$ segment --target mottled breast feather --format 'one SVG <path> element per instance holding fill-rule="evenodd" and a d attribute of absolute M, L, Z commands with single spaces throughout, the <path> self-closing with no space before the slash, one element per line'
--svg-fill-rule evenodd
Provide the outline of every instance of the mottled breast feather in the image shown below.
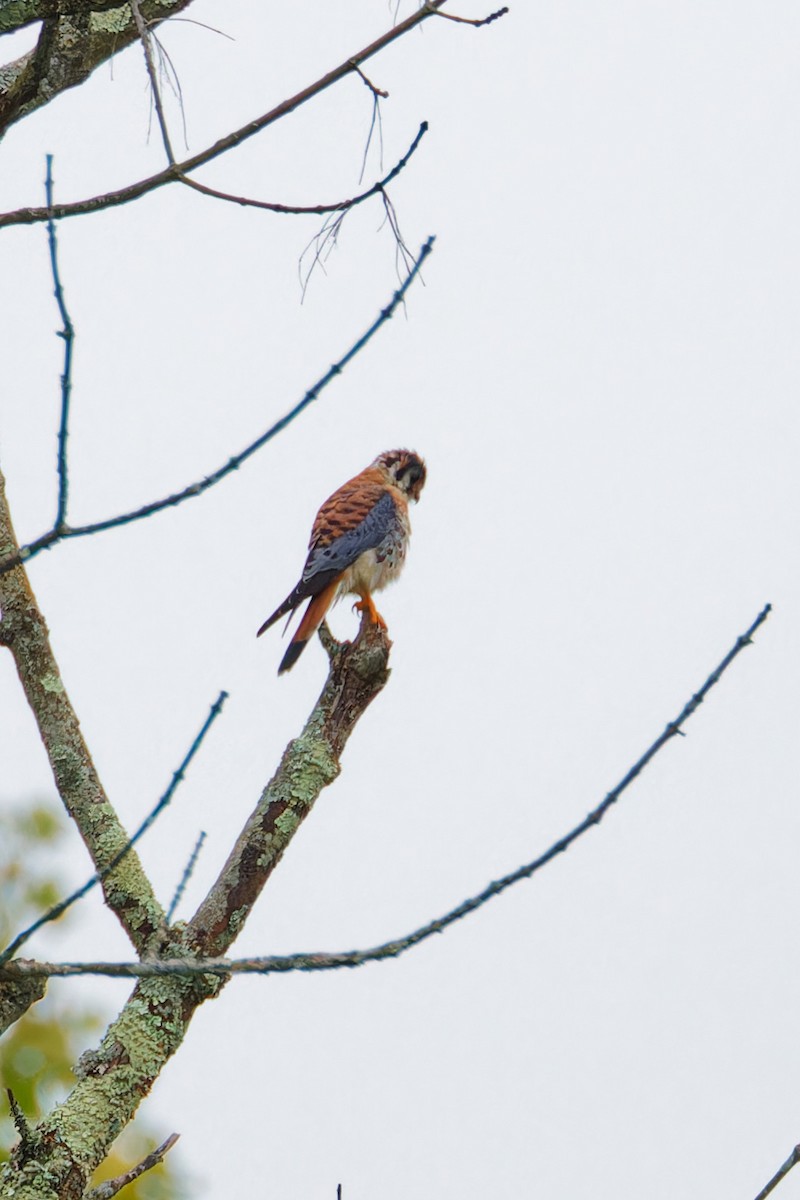
<path fill-rule="evenodd" d="M 338 501 L 328 509 L 327 503 L 320 512 L 312 535 L 311 548 L 303 572 L 300 587 L 306 595 L 316 595 L 338 576 L 354 564 L 364 552 L 378 549 L 384 541 L 396 539 L 401 520 L 392 494 L 381 487 L 375 487 L 374 502 L 363 517 L 364 489 L 358 498 L 343 492 L 330 499 Z M 358 523 L 347 528 L 354 518 L 360 517 Z"/>

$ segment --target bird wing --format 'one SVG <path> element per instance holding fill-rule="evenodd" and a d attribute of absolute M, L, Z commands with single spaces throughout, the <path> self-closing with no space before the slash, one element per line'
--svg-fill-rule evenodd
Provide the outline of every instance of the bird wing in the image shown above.
<path fill-rule="evenodd" d="M 309 553 L 298 588 L 305 595 L 316 595 L 357 561 L 360 555 L 366 551 L 378 547 L 392 531 L 398 520 L 396 504 L 392 494 L 381 485 L 370 483 L 351 490 L 347 485 L 332 496 L 321 508 L 315 521 L 311 536 Z"/>
<path fill-rule="evenodd" d="M 309 553 L 299 582 L 286 599 L 262 625 L 258 632 L 258 637 L 285 614 L 293 611 L 307 598 L 317 596 L 328 588 L 367 550 L 377 547 L 392 530 L 398 519 L 395 501 L 383 484 L 356 478 L 336 491 L 323 505 L 316 516 L 309 544 Z"/>

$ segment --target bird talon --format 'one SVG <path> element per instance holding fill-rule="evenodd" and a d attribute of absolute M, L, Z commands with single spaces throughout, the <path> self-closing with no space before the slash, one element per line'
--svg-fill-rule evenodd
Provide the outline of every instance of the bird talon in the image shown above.
<path fill-rule="evenodd" d="M 354 604 L 353 609 L 361 613 L 366 612 L 371 623 L 386 631 L 388 627 L 385 621 L 374 605 L 371 596 L 366 596 Z"/>

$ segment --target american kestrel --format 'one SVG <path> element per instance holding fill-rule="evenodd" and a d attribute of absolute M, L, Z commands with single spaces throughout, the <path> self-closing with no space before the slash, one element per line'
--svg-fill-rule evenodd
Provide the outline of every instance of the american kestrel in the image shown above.
<path fill-rule="evenodd" d="M 290 669 L 322 622 L 334 601 L 345 594 L 356 594 L 361 598 L 354 608 L 367 612 L 371 621 L 385 629 L 386 625 L 374 605 L 372 594 L 396 579 L 403 567 L 411 529 L 408 512 L 408 500 L 417 501 L 426 480 L 426 463 L 415 453 L 404 448 L 381 453 L 365 470 L 343 485 L 323 503 L 313 523 L 307 559 L 299 582 L 283 602 L 258 630 L 258 637 L 287 613 L 293 614 L 305 599 L 310 598 L 310 602 L 279 666 L 279 674 Z"/>

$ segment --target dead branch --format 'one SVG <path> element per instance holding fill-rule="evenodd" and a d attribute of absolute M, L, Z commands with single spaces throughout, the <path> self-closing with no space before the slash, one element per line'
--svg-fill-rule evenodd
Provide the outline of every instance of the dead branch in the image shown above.
<path fill-rule="evenodd" d="M 332 646 L 328 680 L 301 734 L 290 743 L 272 780 L 267 784 L 222 873 L 188 925 L 168 932 L 164 954 L 223 955 L 237 936 L 265 884 L 322 790 L 338 776 L 342 752 L 355 725 L 387 682 L 390 644 L 385 632 L 365 619 L 355 643 Z M 207 972 L 197 976 L 141 980 L 97 1049 L 83 1056 L 73 1092 L 36 1127 L 36 1170 L 48 1172 L 48 1183 L 53 1195 L 78 1195 L 120 1130 L 131 1118 L 168 1059 L 178 1050 L 198 1005 L 220 993 L 225 981 Z M 21 1150 L 0 1181 L 12 1189 L 24 1178 L 30 1157 Z M 89 1107 L 97 1116 L 90 1150 L 83 1134 L 83 1116 Z"/>
<path fill-rule="evenodd" d="M 220 139 L 211 146 L 177 164 L 171 164 L 158 173 L 120 189 L 76 202 L 45 207 L 28 207 L 0 214 L 0 227 L 34 223 L 71 216 L 83 215 L 130 202 L 162 186 L 172 183 L 237 146 L 289 114 L 342 79 L 358 70 L 363 63 L 427 19 L 435 15 L 447 0 L 431 0 L 404 21 L 397 24 L 386 33 L 313 83 L 259 117 Z M 114 46 L 119 50 L 136 36 L 135 25 L 131 16 L 130 25 L 131 36 Z M 153 19 L 149 14 L 149 6 L 154 0 L 143 0 L 142 11 L 150 25 Z M 175 11 L 190 0 L 173 0 Z M 3 117 L 2 96 L 0 92 L 0 131 Z M 292 211 L 289 205 L 275 211 Z"/>
<path fill-rule="evenodd" d="M 132 12 L 137 33 L 142 45 L 147 73 L 149 78 L 153 102 L 155 109 L 163 143 L 168 162 L 174 166 L 175 160 L 172 148 L 152 53 L 150 32 L 141 12 L 139 0 L 128 0 Z"/>
<path fill-rule="evenodd" d="M 215 955 L 232 942 L 296 830 L 308 814 L 320 791 L 339 775 L 341 754 L 357 721 L 388 680 L 389 641 L 384 630 L 370 622 L 365 613 L 356 642 L 332 645 L 329 651 L 330 668 L 325 687 L 301 736 L 288 745 L 275 776 L 263 793 L 215 884 L 189 923 L 182 941 L 194 955 Z"/>
<path fill-rule="evenodd" d="M 374 84 L 357 63 L 353 62 L 353 68 L 358 75 L 362 80 L 373 95 L 375 99 L 381 98 L 385 99 L 389 97 L 388 91 L 379 88 Z"/>
<path fill-rule="evenodd" d="M 188 861 L 176 888 L 167 913 L 167 922 L 171 924 L 186 887 L 193 873 L 207 835 L 205 831 L 201 831 L 196 841 Z"/>
<path fill-rule="evenodd" d="M 17 951 L 42 926 L 59 918 L 74 904 L 84 897 L 93 887 L 102 882 L 122 861 L 163 812 L 170 803 L 192 760 L 200 748 L 212 725 L 220 713 L 228 694 L 224 690 L 219 696 L 181 763 L 175 772 L 167 789 L 124 846 L 112 859 L 103 871 L 97 873 L 69 895 L 51 907 L 14 938 L 0 955 L 0 966 L 12 958 Z"/>
<path fill-rule="evenodd" d="M 509 12 L 509 8 L 505 6 L 483 18 L 467 18 L 444 12 L 438 11 L 436 15 L 448 20 L 458 23 L 476 27 L 481 27 L 490 24 L 505 15 Z"/>
<path fill-rule="evenodd" d="M 800 1161 L 800 1145 L 796 1145 L 790 1155 L 775 1174 L 758 1194 L 754 1200 L 766 1200 L 766 1198 Z"/>
<path fill-rule="evenodd" d="M 64 976 L 90 974 L 127 978 L 151 978 L 168 975 L 189 976 L 203 973 L 226 977 L 235 974 L 266 974 L 351 968 L 396 957 L 448 928 L 518 883 L 534 875 L 600 822 L 629 786 L 672 738 L 683 733 L 683 727 L 741 652 L 752 643 L 753 636 L 768 618 L 771 608 L 768 603 L 677 716 L 632 766 L 613 790 L 576 826 L 535 859 L 494 882 L 444 915 L 401 937 L 372 948 L 335 953 L 311 952 L 282 956 L 268 956 L 235 960 L 205 958 L 199 961 L 188 956 L 141 963 L 9 963 L 0 973 L 0 980 L 26 978 L 39 974 Z M 209 908 L 217 913 L 217 923 L 235 911 L 231 906 L 238 893 L 223 882 L 227 874 L 237 879 L 243 861 L 240 843 L 219 880 L 220 895 Z M 323 627 L 322 638 L 334 662 L 342 650 Z M 265 833 L 258 809 L 251 820 L 262 839 Z M 198 947 L 204 943 L 212 954 L 215 938 L 205 937 L 193 943 Z M 207 929 L 208 918 L 199 914 L 194 919 Z M 264 866 L 268 874 L 275 864 L 270 862 Z"/>
<path fill-rule="evenodd" d="M 116 1178 L 106 1181 L 86 1193 L 85 1200 L 109 1200 L 127 1185 L 133 1182 L 143 1174 L 158 1165 L 179 1139 L 179 1134 L 173 1133 L 156 1149 L 149 1154 L 137 1165 Z"/>
<path fill-rule="evenodd" d="M 173 507 L 202 494 L 237 469 L 299 416 L 363 349 L 376 333 L 394 314 L 433 248 L 435 238 L 431 237 L 423 245 L 415 263 L 404 282 L 367 330 L 337 362 L 333 364 L 293 408 L 240 452 L 210 474 L 166 497 L 119 515 L 82 526 L 64 526 L 52 529 L 31 542 L 19 547 L 15 539 L 0 537 L 0 578 L 47 549 L 72 538 L 89 536 L 144 519 L 169 507 Z M 0 645 L 9 633 L 0 621 Z M 2 611 L 2 590 L 0 590 L 0 611 Z"/>
<path fill-rule="evenodd" d="M 231 194 L 208 186 L 188 177 L 182 176 L 181 182 L 202 194 L 245 207 L 253 207 L 268 211 L 282 214 L 305 215 L 344 214 L 373 196 L 382 193 L 391 181 L 399 175 L 417 149 L 423 136 L 429 129 L 428 122 L 422 122 L 414 139 L 405 155 L 400 159 L 386 176 L 364 191 L 350 198 L 331 203 L 306 206 L 293 206 Z"/>
<path fill-rule="evenodd" d="M 58 501 L 54 528 L 62 528 L 66 522 L 68 491 L 68 473 L 67 452 L 72 366 L 75 332 L 66 303 L 58 262 L 56 226 L 52 220 L 48 220 L 47 227 L 49 253 L 54 287 L 54 293 L 62 322 L 62 327 L 58 335 L 64 340 L 64 364 L 61 379 L 61 410 L 58 440 Z M 52 168 L 53 156 L 48 154 L 46 158 L 46 197 L 48 206 L 52 205 L 53 185 Z"/>
<path fill-rule="evenodd" d="M 13 1121 L 18 1135 L 20 1139 L 20 1145 L 28 1150 L 32 1149 L 35 1143 L 31 1130 L 23 1111 L 17 1100 L 13 1091 L 10 1087 L 6 1087 L 6 1092 Z"/>
<path fill-rule="evenodd" d="M 47 627 L 22 564 L 0 576 L 0 605 L 2 642 L 12 653 L 26 699 L 35 718 L 61 800 L 78 828 L 98 873 L 103 876 L 103 889 L 107 905 L 113 910 L 138 953 L 145 952 L 162 926 L 165 917 L 134 850 L 112 870 L 109 865 L 125 848 L 129 840 L 102 786 L 51 649 Z M 4 477 L 0 471 L 0 559 L 18 558 L 19 550 L 6 497 Z"/>

